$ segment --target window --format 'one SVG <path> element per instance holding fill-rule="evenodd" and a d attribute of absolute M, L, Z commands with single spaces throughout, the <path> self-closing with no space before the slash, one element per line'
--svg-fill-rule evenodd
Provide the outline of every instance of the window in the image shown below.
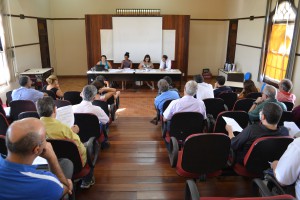
<path fill-rule="evenodd" d="M 10 76 L 7 61 L 5 51 L 5 46 L 4 33 L 3 26 L 2 15 L 0 15 L 0 49 L 0 82 L 0 86 L 6 84 L 7 84 L 10 79 Z"/>
<path fill-rule="evenodd" d="M 281 80 L 285 78 L 292 78 L 287 76 L 288 64 L 290 55 L 293 38 L 295 23 L 297 12 L 293 0 L 278 0 L 275 7 L 274 11 L 270 13 L 269 19 L 270 23 L 268 33 L 267 41 L 268 41 L 265 55 L 265 59 L 264 63 L 263 72 L 264 81 L 269 82 L 277 83 Z"/>

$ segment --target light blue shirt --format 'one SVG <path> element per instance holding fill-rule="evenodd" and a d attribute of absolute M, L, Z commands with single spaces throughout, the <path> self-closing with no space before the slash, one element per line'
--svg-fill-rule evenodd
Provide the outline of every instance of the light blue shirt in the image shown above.
<path fill-rule="evenodd" d="M 34 102 L 35 103 L 38 99 L 43 98 L 44 94 L 44 93 L 41 92 L 34 89 L 24 87 L 20 87 L 20 88 L 13 90 L 12 95 L 12 100 L 30 100 Z"/>
<path fill-rule="evenodd" d="M 168 101 L 166 100 L 170 100 L 179 99 L 180 98 L 178 92 L 170 90 L 169 90 L 165 92 L 164 92 L 155 98 L 155 99 L 154 103 L 156 108 L 159 109 L 161 115 L 162 115 L 162 111 L 164 102 Z"/>

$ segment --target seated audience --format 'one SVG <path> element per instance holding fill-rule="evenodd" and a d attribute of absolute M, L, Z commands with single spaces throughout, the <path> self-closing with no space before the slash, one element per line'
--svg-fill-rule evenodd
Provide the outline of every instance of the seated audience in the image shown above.
<path fill-rule="evenodd" d="M 117 92 L 115 88 L 113 88 L 105 87 L 105 83 L 102 81 L 98 81 L 96 80 L 92 82 L 91 85 L 94 85 L 97 89 L 98 91 L 96 95 L 94 100 L 97 100 L 106 101 L 113 96 L 114 96 L 114 99 L 118 98 L 118 97 L 120 93 L 118 90 Z"/>
<path fill-rule="evenodd" d="M 162 58 L 162 60 L 161 60 L 159 69 L 162 70 L 171 70 L 171 60 L 167 58 L 169 57 L 167 55 L 163 55 Z"/>
<path fill-rule="evenodd" d="M 46 135 L 48 139 L 69 139 L 73 141 L 74 141 L 78 148 L 82 162 L 82 166 L 86 166 L 85 165 L 87 161 L 87 155 L 86 149 L 84 145 L 80 140 L 79 136 L 77 134 L 79 131 L 79 127 L 76 125 L 72 126 L 71 128 L 57 120 L 56 117 L 57 112 L 56 107 L 52 98 L 50 97 L 45 97 L 43 98 L 38 100 L 37 103 L 37 111 L 40 117 L 40 120 L 44 123 L 46 130 Z M 91 169 L 89 174 L 85 177 L 84 178 L 81 185 L 81 188 L 88 188 L 95 183 L 95 181 L 93 177 L 93 169 Z"/>
<path fill-rule="evenodd" d="M 270 85 L 266 85 L 262 93 L 262 97 L 258 97 L 248 112 L 250 121 L 255 122 L 255 121 L 259 121 L 259 113 L 265 105 L 266 104 L 270 102 L 276 103 L 277 104 L 281 107 L 283 111 L 286 111 L 287 109 L 284 103 L 278 101 L 276 98 L 277 91 L 276 88 Z"/>
<path fill-rule="evenodd" d="M 60 88 L 59 84 L 58 83 L 58 78 L 54 75 L 50 75 L 46 80 L 48 84 L 46 88 L 46 90 L 50 90 L 51 91 L 55 94 L 57 98 L 63 98 L 64 93 L 62 91 Z"/>
<path fill-rule="evenodd" d="M 47 96 L 47 94 L 44 94 L 44 93 L 31 88 L 32 82 L 29 76 L 21 76 L 19 79 L 19 83 L 21 87 L 17 89 L 13 90 L 12 95 L 12 100 L 30 100 L 34 102 L 35 102 L 39 99 L 44 97 L 42 96 Z"/>
<path fill-rule="evenodd" d="M 258 92 L 258 91 L 253 81 L 251 80 L 245 80 L 243 83 L 243 88 L 242 92 L 238 95 L 238 99 L 241 99 L 246 98 L 246 97 L 249 93 Z"/>
<path fill-rule="evenodd" d="M 10 125 L 7 131 L 6 138 L 6 143 L 8 154 L 5 160 L 0 155 L 0 199 L 29 199 L 33 200 L 44 199 L 60 199 L 67 193 L 72 194 L 73 185 L 70 179 L 73 172 L 73 165 L 71 161 L 63 158 L 59 163 L 51 145 L 51 144 L 46 141 L 46 137 L 45 128 L 40 120 L 33 118 L 29 118 L 17 121 L 16 121 Z M 32 164 L 38 155 L 46 159 L 50 167 L 51 171 L 37 170 L 37 166 Z M 65 177 L 64 172 L 72 172 L 67 174 L 68 179 Z"/>
<path fill-rule="evenodd" d="M 279 88 L 277 93 L 277 97 L 278 101 L 284 102 L 288 102 L 295 103 L 296 97 L 295 95 L 291 93 L 293 86 L 292 82 L 288 79 L 284 79 L 280 81 L 278 85 Z"/>
<path fill-rule="evenodd" d="M 159 80 L 157 85 L 159 90 L 162 93 L 156 97 L 154 101 L 155 108 L 159 110 L 161 115 L 162 115 L 163 104 L 168 100 L 178 99 L 180 98 L 177 92 L 175 91 L 169 90 L 169 86 L 168 82 L 164 79 L 160 79 L 162 80 Z"/>
<path fill-rule="evenodd" d="M 185 112 L 198 112 L 202 114 L 205 120 L 206 118 L 206 110 L 205 105 L 203 101 L 192 97 L 196 94 L 198 86 L 196 82 L 192 80 L 188 81 L 185 85 L 184 91 L 184 95 L 182 98 L 175 100 L 172 101 L 168 107 L 163 113 L 164 121 L 167 121 L 171 119 L 176 113 Z"/>
<path fill-rule="evenodd" d="M 215 88 L 214 91 L 214 97 L 217 98 L 219 94 L 221 94 L 223 92 L 232 92 L 232 89 L 229 87 L 224 85 L 226 80 L 225 81 L 225 77 L 223 76 L 217 76 L 216 78 L 216 82 L 214 88 Z"/>
<path fill-rule="evenodd" d="M 73 112 L 76 113 L 90 113 L 96 115 L 98 118 L 100 123 L 103 125 L 107 124 L 109 122 L 109 118 L 103 110 L 98 106 L 96 106 L 92 105 L 92 101 L 94 100 L 97 93 L 97 89 L 96 88 L 94 85 L 86 85 L 83 89 L 83 90 L 81 94 L 83 99 L 81 103 L 76 105 L 73 105 Z"/>
<path fill-rule="evenodd" d="M 196 95 L 197 99 L 203 100 L 204 99 L 210 98 L 214 98 L 214 91 L 212 85 L 204 82 L 204 79 L 202 75 L 196 75 L 195 74 L 194 79 L 198 84 L 198 89 Z"/>
<path fill-rule="evenodd" d="M 236 154 L 236 161 L 243 164 L 244 157 L 250 148 L 252 144 L 256 139 L 267 136 L 288 136 L 289 132 L 287 128 L 283 127 L 276 127 L 281 117 L 282 113 L 282 108 L 275 103 L 271 102 L 267 102 L 262 109 L 259 114 L 261 123 L 259 124 L 255 124 L 247 126 L 242 132 L 235 136 L 230 125 L 226 125 L 226 129 L 231 140 L 231 147 Z"/>
<path fill-rule="evenodd" d="M 299 158 L 300 152 L 300 138 L 297 138 L 290 144 L 285 152 L 279 160 L 279 161 L 276 160 L 272 162 L 271 167 L 274 171 L 274 175 L 279 183 L 284 186 L 289 185 L 291 185 L 295 183 L 295 188 L 296 198 L 300 200 L 300 156 Z"/>

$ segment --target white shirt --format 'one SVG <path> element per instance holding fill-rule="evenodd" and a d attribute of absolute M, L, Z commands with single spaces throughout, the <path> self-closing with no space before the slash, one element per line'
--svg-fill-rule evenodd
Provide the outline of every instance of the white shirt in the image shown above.
<path fill-rule="evenodd" d="M 289 145 L 287 149 L 278 162 L 277 166 L 275 170 L 276 179 L 282 184 L 285 185 L 290 185 L 296 182 L 295 186 L 296 196 L 297 199 L 300 199 L 300 176 L 299 178 L 300 172 L 300 138 L 297 138 Z"/>
<path fill-rule="evenodd" d="M 206 118 L 206 109 L 205 105 L 203 101 L 187 95 L 177 100 L 173 100 L 164 112 L 163 115 L 165 119 L 170 120 L 174 114 L 184 112 L 198 112 L 202 114 L 205 120 Z"/>
<path fill-rule="evenodd" d="M 90 113 L 96 115 L 98 118 L 100 123 L 105 124 L 110 121 L 109 120 L 109 119 L 105 112 L 98 106 L 92 105 L 92 103 L 84 100 L 79 104 L 75 105 L 72 106 L 74 114 L 75 113 Z"/>
<path fill-rule="evenodd" d="M 197 92 L 196 96 L 197 94 L 197 99 L 203 100 L 204 99 L 210 98 L 214 98 L 213 88 L 212 85 L 204 82 L 200 83 L 198 83 L 198 88 Z"/>
<path fill-rule="evenodd" d="M 168 59 L 164 62 L 162 59 L 160 63 L 160 67 L 158 68 L 162 69 L 169 70 L 171 69 L 171 61 L 172 60 Z M 165 67 L 166 64 L 166 69 Z"/>

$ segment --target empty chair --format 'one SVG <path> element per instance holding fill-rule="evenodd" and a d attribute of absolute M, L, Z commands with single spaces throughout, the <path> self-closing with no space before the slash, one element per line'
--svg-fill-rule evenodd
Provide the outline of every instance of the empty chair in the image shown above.
<path fill-rule="evenodd" d="M 6 118 L 3 114 L 0 113 L 0 135 L 6 135 L 6 131 L 7 131 L 9 124 Z"/>
<path fill-rule="evenodd" d="M 70 102 L 66 100 L 54 100 L 54 103 L 56 106 L 58 108 L 70 105 L 72 105 L 71 102 Z"/>
<path fill-rule="evenodd" d="M 213 115 L 214 119 L 216 119 L 219 113 L 220 113 L 226 110 L 224 104 L 224 100 L 220 98 L 208 98 L 203 100 L 206 108 L 206 113 L 209 114 Z"/>
<path fill-rule="evenodd" d="M 234 119 L 241 127 L 243 129 L 247 127 L 249 122 L 249 114 L 244 111 L 225 111 L 221 113 L 220 113 L 217 118 L 215 124 L 213 132 L 216 133 L 224 133 L 228 134 L 228 133 L 225 128 L 226 124 L 225 119 L 224 121 L 223 117 L 229 117 Z"/>
<path fill-rule="evenodd" d="M 253 93 L 249 93 L 246 97 L 247 98 L 257 99 L 258 97 L 262 97 L 262 93 L 260 92 L 251 92 Z"/>
<path fill-rule="evenodd" d="M 10 102 L 10 108 L 11 106 L 10 113 L 10 118 L 13 120 L 11 121 L 18 120 L 18 116 L 21 112 L 30 111 L 37 111 L 36 108 L 35 104 L 32 101 L 28 100 L 18 100 Z"/>
<path fill-rule="evenodd" d="M 233 109 L 233 111 L 243 111 L 248 112 L 252 106 L 253 104 L 254 101 L 255 103 L 255 99 L 247 98 L 243 98 L 245 99 L 238 99 L 235 103 Z"/>
<path fill-rule="evenodd" d="M 287 109 L 287 111 L 292 111 L 294 107 L 294 103 L 290 102 L 283 101 L 282 103 L 284 103 L 286 105 Z"/>
<path fill-rule="evenodd" d="M 262 177 L 264 170 L 270 167 L 269 161 L 279 160 L 279 159 L 283 154 L 287 148 L 289 144 L 293 141 L 293 138 L 286 136 L 279 136 L 275 137 L 273 136 L 271 137 L 264 137 L 256 139 L 251 146 L 244 158 L 243 164 L 239 163 L 235 163 L 233 167 L 234 171 L 238 174 L 242 176 L 255 177 Z"/>
<path fill-rule="evenodd" d="M 12 100 L 12 91 L 8 91 L 7 93 L 6 91 L 6 106 L 10 106 L 9 105 Z"/>
<path fill-rule="evenodd" d="M 40 118 L 38 113 L 36 112 L 38 111 L 27 111 L 23 112 L 18 115 L 18 119 L 20 120 L 26 118 L 31 117 L 39 119 Z"/>
<path fill-rule="evenodd" d="M 229 137 L 224 134 L 210 133 L 206 134 L 194 134 L 187 137 L 184 143 L 182 150 L 179 150 L 178 144 L 177 140 L 173 137 L 171 138 L 169 158 L 172 167 L 176 167 L 176 171 L 178 175 L 189 178 L 199 178 L 207 175 L 210 176 L 216 176 L 221 174 L 221 169 L 225 167 L 229 155 L 230 147 L 231 142 Z"/>
<path fill-rule="evenodd" d="M 291 111 L 283 111 L 280 119 L 278 123 L 278 126 L 282 126 L 284 125 L 284 121 L 289 121 L 289 122 L 293 121 L 293 115 Z"/>
<path fill-rule="evenodd" d="M 226 92 L 219 94 L 218 98 L 219 98 L 223 99 L 226 106 L 227 106 L 228 110 L 232 110 L 235 102 L 236 102 L 237 98 L 237 94 L 232 92 Z"/>
<path fill-rule="evenodd" d="M 79 91 L 68 91 L 64 93 L 64 100 L 67 100 L 68 101 L 73 105 L 79 104 L 82 100 L 82 96 L 81 98 L 80 93 Z"/>

